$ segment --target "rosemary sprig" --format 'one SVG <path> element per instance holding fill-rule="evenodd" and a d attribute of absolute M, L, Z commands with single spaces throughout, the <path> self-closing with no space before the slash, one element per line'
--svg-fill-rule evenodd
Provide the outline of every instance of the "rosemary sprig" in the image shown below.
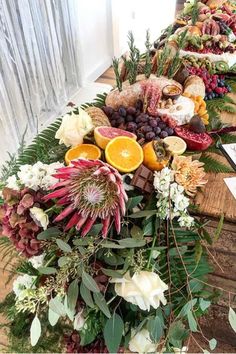
<path fill-rule="evenodd" d="M 122 83 L 119 70 L 119 60 L 118 58 L 114 58 L 112 59 L 113 67 L 116 79 L 116 84 L 119 91 L 122 91 Z"/>
<path fill-rule="evenodd" d="M 148 29 L 146 32 L 146 37 L 145 48 L 146 46 L 145 62 L 144 73 L 146 78 L 149 78 L 151 74 L 152 66 L 150 52 L 152 45 L 150 42 L 150 33 Z"/>
<path fill-rule="evenodd" d="M 130 59 L 126 61 L 126 65 L 128 70 L 128 76 L 129 82 L 131 85 L 135 83 L 138 71 L 138 66 L 140 59 L 140 51 L 136 47 L 134 44 L 134 37 L 132 32 L 130 31 L 128 34 L 128 44 L 130 52 Z"/>
<path fill-rule="evenodd" d="M 170 78 L 174 78 L 173 77 L 176 73 L 180 67 L 182 62 L 182 58 L 180 58 L 180 50 L 184 48 L 186 43 L 187 30 L 184 31 L 184 32 L 179 35 L 178 42 L 178 48 L 177 52 L 169 66 L 167 75 L 169 79 Z"/>
<path fill-rule="evenodd" d="M 194 0 L 193 6 L 191 11 L 191 15 L 192 25 L 195 25 L 197 21 L 199 14 L 198 4 L 198 0 Z"/>
<path fill-rule="evenodd" d="M 163 50 L 158 52 L 157 61 L 157 70 L 156 75 L 157 77 L 161 76 L 165 74 L 165 70 L 166 64 L 168 61 L 168 60 L 170 53 L 170 49 L 166 44 L 163 49 Z"/>

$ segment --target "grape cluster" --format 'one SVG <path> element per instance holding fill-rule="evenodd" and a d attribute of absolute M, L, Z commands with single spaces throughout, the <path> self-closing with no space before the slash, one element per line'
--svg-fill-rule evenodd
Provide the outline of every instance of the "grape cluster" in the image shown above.
<path fill-rule="evenodd" d="M 191 67 L 189 68 L 188 69 L 189 73 L 193 75 L 197 75 L 203 79 L 206 89 L 206 93 L 205 100 L 210 100 L 214 98 L 222 98 L 226 93 L 231 92 L 231 87 L 226 83 L 224 75 L 210 74 L 206 69 L 202 68 L 199 68 Z"/>
<path fill-rule="evenodd" d="M 166 137 L 174 134 L 174 130 L 170 127 L 159 117 L 154 117 L 149 114 L 143 112 L 143 104 L 141 100 L 137 100 L 135 107 L 130 107 L 126 108 L 121 105 L 116 111 L 108 106 L 104 106 L 103 109 L 104 112 L 108 117 L 113 128 L 114 127 L 124 129 L 133 133 L 137 135 L 138 139 L 144 139 L 145 141 L 149 141 Z"/>

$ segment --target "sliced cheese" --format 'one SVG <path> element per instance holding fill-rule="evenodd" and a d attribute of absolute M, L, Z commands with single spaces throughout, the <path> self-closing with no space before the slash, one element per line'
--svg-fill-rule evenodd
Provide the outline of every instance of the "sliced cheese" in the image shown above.
<path fill-rule="evenodd" d="M 212 62 L 223 61 L 227 63 L 229 67 L 232 67 L 236 62 L 236 53 L 229 53 L 227 52 L 222 54 L 204 53 L 200 53 L 182 50 L 180 50 L 180 57 L 186 56 L 187 55 L 191 55 L 201 59 L 202 58 L 207 58 Z"/>
<path fill-rule="evenodd" d="M 176 102 L 171 108 L 165 109 L 167 108 L 162 109 L 158 109 L 158 113 L 160 116 L 165 115 L 167 115 L 174 119 L 177 123 L 177 125 L 183 125 L 188 123 L 193 116 L 194 114 L 194 110 L 195 106 L 193 101 L 189 98 L 182 96 L 180 96 L 176 101 Z"/>

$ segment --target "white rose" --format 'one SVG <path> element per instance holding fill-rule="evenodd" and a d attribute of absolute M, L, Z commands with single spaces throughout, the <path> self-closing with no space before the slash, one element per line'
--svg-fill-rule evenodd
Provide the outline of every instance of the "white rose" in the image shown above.
<path fill-rule="evenodd" d="M 75 146 L 83 143 L 83 140 L 84 136 L 88 134 L 93 128 L 92 120 L 88 113 L 83 110 L 79 108 L 79 115 L 77 115 L 72 112 L 72 114 L 67 114 L 63 117 L 62 122 L 60 127 L 56 133 L 55 138 L 60 140 L 59 142 L 60 144 L 64 143 L 67 147 L 71 146 Z"/>
<path fill-rule="evenodd" d="M 83 311 L 79 311 L 81 312 L 78 312 L 74 319 L 74 329 L 77 330 L 77 331 L 82 329 L 85 323 L 85 320 L 83 315 Z"/>
<path fill-rule="evenodd" d="M 45 259 L 45 255 L 44 253 L 38 256 L 34 256 L 27 260 L 32 264 L 32 266 L 36 269 L 37 269 L 43 265 L 44 257 Z"/>
<path fill-rule="evenodd" d="M 156 353 L 157 345 L 158 344 L 154 343 L 151 341 L 149 333 L 147 329 L 143 329 L 137 333 L 133 336 L 131 338 L 129 342 L 129 350 L 132 352 L 137 352 L 141 354 L 153 352 Z"/>
<path fill-rule="evenodd" d="M 135 273 L 131 278 L 129 272 L 126 273 L 123 278 L 114 278 L 110 281 L 115 284 L 115 290 L 117 294 L 122 297 L 128 302 L 137 305 L 140 309 L 150 311 L 151 306 L 156 309 L 160 306 L 160 301 L 164 306 L 167 302 L 163 292 L 169 288 L 160 278 L 156 273 L 147 271 L 140 271 L 139 273 Z"/>
<path fill-rule="evenodd" d="M 31 289 L 30 288 L 34 289 L 35 287 L 34 282 L 36 278 L 36 276 L 31 276 L 27 274 L 25 274 L 21 276 L 18 276 L 18 278 L 14 280 L 13 285 L 13 290 L 16 296 L 16 297 L 20 297 L 23 292 L 27 289 Z"/>
<path fill-rule="evenodd" d="M 45 230 L 46 230 L 48 225 L 49 221 L 48 215 L 43 211 L 43 209 L 36 207 L 32 207 L 34 208 L 30 208 L 30 215 L 37 225 L 41 227 Z"/>

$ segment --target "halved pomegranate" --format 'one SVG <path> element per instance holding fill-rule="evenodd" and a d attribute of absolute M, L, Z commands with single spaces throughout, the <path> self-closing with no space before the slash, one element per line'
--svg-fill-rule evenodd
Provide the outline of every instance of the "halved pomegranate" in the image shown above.
<path fill-rule="evenodd" d="M 186 143 L 189 150 L 200 151 L 206 150 L 213 142 L 213 139 L 206 133 L 195 133 L 191 131 L 184 127 L 176 127 L 175 130 L 176 135 L 182 138 Z"/>

